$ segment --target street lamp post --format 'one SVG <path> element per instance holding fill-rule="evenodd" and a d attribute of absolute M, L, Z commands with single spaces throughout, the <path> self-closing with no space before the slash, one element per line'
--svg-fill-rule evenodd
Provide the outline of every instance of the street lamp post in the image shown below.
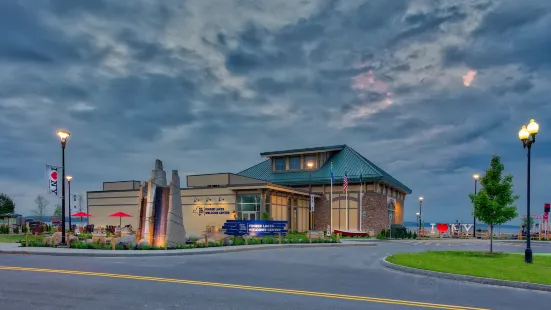
<path fill-rule="evenodd" d="M 57 133 L 61 141 L 62 151 L 62 191 L 61 195 L 62 201 L 62 220 L 61 218 L 62 223 L 61 232 L 62 236 L 61 240 L 61 244 L 65 245 L 66 240 L 65 239 L 65 149 L 67 140 L 71 134 L 68 132 L 60 130 Z"/>
<path fill-rule="evenodd" d="M 419 233 L 421 233 L 422 214 L 422 204 L 424 199 L 421 195 L 419 198 L 419 214 L 418 212 L 419 220 Z"/>
<path fill-rule="evenodd" d="M 69 232 L 72 232 L 71 214 L 71 184 L 72 176 L 68 175 L 66 177 L 68 184 L 68 191 L 69 211 L 68 209 L 69 217 Z"/>
<path fill-rule="evenodd" d="M 476 217 L 474 213 L 474 203 L 473 205 L 473 238 L 476 238 Z M 477 183 L 479 178 L 479 174 L 475 174 L 473 175 L 474 183 L 474 193 L 476 196 L 477 192 Z"/>
<path fill-rule="evenodd" d="M 308 161 L 307 163 L 307 167 L 309 171 L 309 193 L 308 197 L 311 205 L 312 184 L 312 170 L 314 166 L 314 162 L 312 161 Z M 314 226 L 314 222 L 312 206 L 310 205 L 310 230 L 313 230 Z"/>
<path fill-rule="evenodd" d="M 519 133 L 519 139 L 523 142 L 523 147 L 528 149 L 527 152 L 527 213 L 528 225 L 526 225 L 527 229 L 527 240 L 525 254 L 525 263 L 533 263 L 533 257 L 531 248 L 530 243 L 531 243 L 530 224 L 530 174 L 531 154 L 531 150 L 532 144 L 536 143 L 536 136 L 539 130 L 539 125 L 532 118 L 527 126 L 523 125 Z"/>

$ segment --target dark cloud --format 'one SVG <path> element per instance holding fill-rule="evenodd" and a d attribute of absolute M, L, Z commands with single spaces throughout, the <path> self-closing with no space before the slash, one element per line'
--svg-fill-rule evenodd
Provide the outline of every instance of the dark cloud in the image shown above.
<path fill-rule="evenodd" d="M 534 148 L 534 162 L 541 166 L 551 146 L 544 129 L 551 120 L 548 85 L 551 78 L 551 41 L 547 33 L 551 26 L 548 1 L 480 1 L 475 3 L 432 1 L 426 7 L 415 1 L 400 0 L 299 2 L 290 7 L 257 0 L 244 6 L 240 1 L 223 0 L 215 5 L 198 2 L 165 1 L 161 4 L 148 1 L 121 2 L 95 1 L 0 2 L 0 82 L 0 145 L 0 171 L 0 186 L 15 198 L 23 213 L 29 213 L 35 195 L 44 192 L 43 175 L 44 164 L 59 164 L 61 149 L 54 132 L 60 127 L 72 131 L 67 150 L 67 168 L 74 176 L 75 192 L 99 189 L 102 181 L 148 178 L 154 158 L 162 158 L 167 166 L 185 173 L 238 172 L 263 160 L 258 155 L 262 151 L 347 143 L 429 200 L 444 207 L 427 213 L 427 220 L 470 219 L 468 197 L 473 173 L 485 170 L 493 153 L 501 154 L 507 169 L 521 179 L 525 176 L 524 165 L 525 154 L 516 135 L 520 126 L 535 116 L 543 129 Z M 469 88 L 463 85 L 462 77 L 469 70 L 479 71 Z M 540 166 L 534 174 L 534 182 L 544 182 L 548 167 Z M 545 200 L 545 190 L 533 190 L 533 202 Z M 414 220 L 414 212 L 406 211 L 406 220 Z"/>

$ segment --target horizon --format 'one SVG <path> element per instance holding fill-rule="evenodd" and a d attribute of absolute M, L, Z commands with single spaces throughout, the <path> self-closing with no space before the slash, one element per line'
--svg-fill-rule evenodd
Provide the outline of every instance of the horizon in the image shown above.
<path fill-rule="evenodd" d="M 537 215 L 550 200 L 546 177 L 551 174 L 551 164 L 545 155 L 551 150 L 551 135 L 547 134 L 551 120 L 551 58 L 548 53 L 551 3 L 544 1 L 472 1 L 468 2 L 384 1 L 304 1 L 297 3 L 258 1 L 249 6 L 246 2 L 225 0 L 213 6 L 205 2 L 144 2 L 138 5 L 123 2 L 75 1 L 61 5 L 51 2 L 1 2 L 0 59 L 4 84 L 0 91 L 0 120 L 3 125 L 0 141 L 5 146 L 0 167 L 0 188 L 15 201 L 18 214 L 31 214 L 37 194 L 46 195 L 45 164 L 61 165 L 61 147 L 55 131 L 62 129 L 71 132 L 66 149 L 67 174 L 72 175 L 73 194 L 101 189 L 102 182 L 126 179 L 147 180 L 156 158 L 162 159 L 168 170 L 178 170 L 181 176 L 229 171 L 238 172 L 262 161 L 261 152 L 326 145 L 348 145 L 414 191 L 405 201 L 405 220 L 415 221 L 418 196 L 424 196 L 423 213 L 425 219 L 468 220 L 473 209 L 467 194 L 474 191 L 473 173 L 484 174 L 494 153 L 500 155 L 506 172 L 513 174 L 519 216 L 526 213 L 526 152 L 518 138 L 518 130 L 533 117 L 542 127 L 532 151 L 531 212 Z"/>

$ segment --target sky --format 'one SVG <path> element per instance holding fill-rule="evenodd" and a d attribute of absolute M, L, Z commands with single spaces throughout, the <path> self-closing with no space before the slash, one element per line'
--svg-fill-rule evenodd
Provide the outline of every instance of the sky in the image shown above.
<path fill-rule="evenodd" d="M 424 196 L 423 213 L 426 222 L 469 222 L 472 208 L 467 195 L 474 190 L 473 173 L 484 173 L 493 154 L 501 156 L 507 173 L 513 173 L 520 215 L 526 212 L 526 151 L 517 137 L 520 127 L 534 117 L 541 127 L 532 151 L 532 213 L 541 213 L 545 202 L 551 202 L 549 187 L 551 134 L 547 133 L 551 119 L 551 1 L 505 1 L 313 0 L 105 1 L 72 0 L 46 1 L 0 1 L 0 190 L 15 199 L 17 213 L 30 214 L 35 207 L 34 200 L 38 194 L 46 195 L 45 165 L 61 163 L 61 147 L 55 131 L 62 128 L 71 132 L 66 151 L 67 173 L 73 176 L 72 193 L 101 190 L 103 181 L 148 180 L 156 158 L 163 160 L 166 172 L 177 168 L 181 175 L 241 171 L 261 161 L 260 152 L 307 147 L 347 144 L 414 190 L 405 200 L 405 221 L 415 221 L 419 196 Z M 60 200 L 48 196 L 50 211 Z"/>

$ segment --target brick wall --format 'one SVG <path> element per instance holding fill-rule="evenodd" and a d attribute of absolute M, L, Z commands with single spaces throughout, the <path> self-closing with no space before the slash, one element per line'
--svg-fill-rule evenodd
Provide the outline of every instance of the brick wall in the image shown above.
<path fill-rule="evenodd" d="M 389 222 L 387 208 L 387 197 L 383 194 L 372 192 L 367 192 L 363 194 L 362 203 L 362 211 L 366 211 L 366 217 L 361 217 L 362 221 L 362 231 L 366 231 L 373 230 L 375 234 L 379 233 L 382 229 L 387 229 Z M 314 229 L 319 230 L 326 230 L 330 222 L 330 208 L 329 195 L 323 195 L 321 199 L 316 199 L 314 219 Z M 338 199 L 334 197 L 334 202 Z"/>
<path fill-rule="evenodd" d="M 362 231 L 373 230 L 376 235 L 383 229 L 387 229 L 389 222 L 388 218 L 387 203 L 387 197 L 383 194 L 372 192 L 363 193 L 365 194 L 362 199 L 363 211 L 366 211 L 366 217 L 362 217 Z"/>
<path fill-rule="evenodd" d="M 314 230 L 327 230 L 327 228 L 330 223 L 330 206 L 329 195 L 322 195 L 322 197 L 315 200 L 314 226 Z"/>

